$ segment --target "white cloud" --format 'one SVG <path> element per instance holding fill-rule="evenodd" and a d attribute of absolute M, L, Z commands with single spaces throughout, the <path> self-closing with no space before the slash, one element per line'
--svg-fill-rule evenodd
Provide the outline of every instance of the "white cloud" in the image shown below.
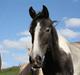
<path fill-rule="evenodd" d="M 4 40 L 2 43 L 2 45 L 6 48 L 14 48 L 18 49 L 31 48 L 32 44 L 31 43 L 31 37 L 22 37 L 18 40 Z"/>
<path fill-rule="evenodd" d="M 2 68 L 6 68 L 11 66 L 14 64 L 10 65 L 9 64 L 7 60 L 4 60 L 5 56 L 5 55 L 10 53 L 11 54 L 11 58 L 12 56 L 14 61 L 15 59 L 15 63 L 18 62 L 19 63 L 23 63 L 28 62 L 28 54 L 27 50 L 26 53 L 18 56 L 17 53 L 13 53 L 12 54 L 11 49 L 15 49 L 14 48 L 17 50 L 21 49 L 19 50 L 23 49 L 22 50 L 27 48 L 31 48 L 32 46 L 31 37 L 28 31 L 26 34 L 26 32 L 22 32 L 18 35 L 21 35 L 19 39 L 17 40 L 4 39 L 3 41 L 0 41 L 0 53 L 2 57 Z M 10 51 L 9 52 L 9 50 L 10 50 Z M 10 59 L 9 58 L 9 60 L 10 60 Z"/>
<path fill-rule="evenodd" d="M 76 27 L 80 27 L 80 18 L 68 18 L 64 20 L 66 27 L 72 27 L 72 28 Z"/>
<path fill-rule="evenodd" d="M 13 48 L 20 49 L 31 48 L 32 46 L 31 40 L 31 36 L 29 32 L 27 31 L 23 31 L 25 32 L 21 32 L 17 34 L 25 37 L 22 37 L 17 40 L 8 40 L 10 39 L 3 40 L 1 44 L 5 47 L 3 48 Z"/>
<path fill-rule="evenodd" d="M 0 53 L 2 54 L 6 54 L 4 53 L 8 54 L 10 52 L 7 50 L 1 50 L 0 48 Z"/>
<path fill-rule="evenodd" d="M 75 32 L 69 29 L 65 28 L 66 29 L 61 29 L 60 31 L 63 36 L 67 38 L 80 38 L 80 33 L 79 32 Z"/>
<path fill-rule="evenodd" d="M 0 47 L 0 53 L 2 54 L 6 53 L 7 55 L 9 52 L 9 51 L 5 49 L 1 44 Z"/>
<path fill-rule="evenodd" d="M 25 36 L 30 36 L 30 35 L 29 31 L 26 31 L 18 33 L 18 35 Z"/>
<path fill-rule="evenodd" d="M 28 58 L 27 54 L 23 56 L 15 56 L 13 57 L 15 61 L 22 63 L 27 63 L 28 62 Z"/>

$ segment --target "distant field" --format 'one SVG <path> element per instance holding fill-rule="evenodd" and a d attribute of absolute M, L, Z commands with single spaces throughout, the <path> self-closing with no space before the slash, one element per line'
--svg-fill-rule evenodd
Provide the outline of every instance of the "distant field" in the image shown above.
<path fill-rule="evenodd" d="M 10 67 L 12 68 L 4 69 L 0 72 L 0 75 L 18 75 L 19 71 L 19 67 Z"/>

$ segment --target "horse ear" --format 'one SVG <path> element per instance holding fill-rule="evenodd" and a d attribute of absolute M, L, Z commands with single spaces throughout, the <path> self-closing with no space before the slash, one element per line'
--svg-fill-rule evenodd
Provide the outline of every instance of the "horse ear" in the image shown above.
<path fill-rule="evenodd" d="M 35 18 L 36 14 L 35 10 L 31 7 L 29 9 L 29 13 L 32 19 Z"/>
<path fill-rule="evenodd" d="M 45 18 L 48 18 L 49 17 L 49 13 L 47 8 L 44 4 L 43 7 L 42 13 Z"/>

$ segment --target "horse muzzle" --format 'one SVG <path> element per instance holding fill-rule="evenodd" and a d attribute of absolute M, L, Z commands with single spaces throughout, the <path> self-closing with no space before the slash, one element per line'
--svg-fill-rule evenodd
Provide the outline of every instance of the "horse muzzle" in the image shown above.
<path fill-rule="evenodd" d="M 43 63 L 42 59 L 38 54 L 35 58 L 34 60 L 30 55 L 29 60 L 31 65 L 32 63 L 32 67 L 36 69 L 39 68 L 43 67 L 42 66 L 42 62 Z"/>

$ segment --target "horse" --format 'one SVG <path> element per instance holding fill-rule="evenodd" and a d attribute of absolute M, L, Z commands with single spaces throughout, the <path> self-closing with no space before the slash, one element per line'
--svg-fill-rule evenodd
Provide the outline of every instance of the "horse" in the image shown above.
<path fill-rule="evenodd" d="M 44 4 L 43 7 L 42 11 L 41 11 L 37 13 L 36 12 L 33 8 L 32 5 L 29 9 L 29 13 L 32 19 L 32 20 L 29 31 L 31 35 L 32 39 L 32 47 L 29 57 L 30 64 L 33 64 L 31 68 L 34 70 L 36 70 L 40 68 L 42 68 L 43 74 L 44 75 L 74 75 L 74 68 L 72 58 L 71 52 L 69 47 L 66 42 L 68 42 L 61 36 L 57 36 L 60 34 L 58 34 L 54 25 L 54 22 L 56 21 L 53 21 L 50 19 L 49 12 L 46 6 Z"/>

